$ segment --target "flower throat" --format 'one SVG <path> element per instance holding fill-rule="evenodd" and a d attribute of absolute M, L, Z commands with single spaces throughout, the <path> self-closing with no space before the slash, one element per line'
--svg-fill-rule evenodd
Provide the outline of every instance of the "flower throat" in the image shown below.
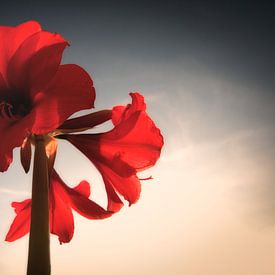
<path fill-rule="evenodd" d="M 0 101 L 0 117 L 6 119 L 18 119 L 25 116 L 29 113 L 30 109 L 30 104 L 25 100 L 17 100 L 9 101 L 4 100 Z"/>

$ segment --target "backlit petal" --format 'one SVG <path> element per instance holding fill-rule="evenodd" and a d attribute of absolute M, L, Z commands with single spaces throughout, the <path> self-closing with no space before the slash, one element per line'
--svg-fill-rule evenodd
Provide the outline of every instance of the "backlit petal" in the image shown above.
<path fill-rule="evenodd" d="M 66 139 L 78 148 L 82 153 L 86 155 L 97 168 L 101 173 L 106 186 L 112 185 L 126 200 L 128 200 L 130 204 L 134 203 L 138 200 L 140 193 L 140 184 L 138 179 L 135 174 L 136 172 L 134 168 L 125 163 L 121 161 L 118 151 L 112 155 L 108 155 L 108 152 L 103 153 L 100 149 L 101 147 L 100 139 L 101 135 L 85 134 L 80 135 L 66 135 Z M 110 188 L 106 188 L 107 194 L 109 195 L 108 199 L 113 197 L 113 195 L 107 193 Z M 114 200 L 120 203 L 116 197 Z"/>
<path fill-rule="evenodd" d="M 17 27 L 0 26 L 0 74 L 1 72 L 6 82 L 7 80 L 7 67 L 11 58 L 18 49 L 23 42 L 29 37 L 33 35 L 33 34 L 41 31 L 41 28 L 39 23 L 34 21 L 29 21 L 16 26 Z"/>
<path fill-rule="evenodd" d="M 90 189 L 90 184 L 86 181 L 81 181 L 77 186 L 73 188 L 76 192 L 84 196 L 85 197 L 89 198 L 91 192 Z"/>
<path fill-rule="evenodd" d="M 87 186 L 88 182 L 83 182 L 74 189 L 67 186 L 55 172 L 54 174 L 55 184 L 66 193 L 69 201 L 69 203 L 73 209 L 83 216 L 89 219 L 103 219 L 111 216 L 112 212 L 107 211 L 91 200 L 86 196 L 88 193 Z"/>
<path fill-rule="evenodd" d="M 119 155 L 121 162 L 126 163 L 138 171 L 146 169 L 154 165 L 159 158 L 161 149 L 163 145 L 163 139 L 158 128 L 156 127 L 154 123 L 146 113 L 141 111 L 142 112 L 135 112 L 128 118 L 115 127 L 113 131 L 101 135 L 100 140 L 100 151 L 109 159 Z"/>
<path fill-rule="evenodd" d="M 30 229 L 30 225 L 31 205 L 31 199 L 28 199 L 21 202 L 13 202 L 11 206 L 15 208 L 16 215 L 17 214 L 13 222 L 10 227 L 10 228 L 6 236 L 6 241 L 11 242 L 16 240 L 22 237 L 28 233 Z"/>
<path fill-rule="evenodd" d="M 60 178 L 53 172 L 50 187 L 50 226 L 51 232 L 59 237 L 60 243 L 66 243 L 70 241 L 73 236 L 74 230 L 74 220 L 71 208 L 68 199 L 66 192 L 62 188 L 59 183 Z"/>
<path fill-rule="evenodd" d="M 40 31 L 28 37 L 20 46 L 10 60 L 7 69 L 9 86 L 16 90 L 20 90 L 23 86 L 28 91 L 36 92 L 48 85 L 56 73 L 61 61 L 63 50 L 68 44 L 61 35 L 44 31 Z"/>
<path fill-rule="evenodd" d="M 3 172 L 7 170 L 11 162 L 12 162 L 13 156 L 12 152 L 15 147 L 19 147 L 22 145 L 24 140 L 27 136 L 29 132 L 29 125 L 31 125 L 33 118 L 32 116 L 27 116 L 22 119 L 23 120 L 17 121 L 8 120 L 1 118 L 0 119 L 0 134 L 1 138 L 0 147 L 0 171 Z"/>
<path fill-rule="evenodd" d="M 95 92 L 92 80 L 85 70 L 78 66 L 71 64 L 61 65 L 53 80 L 50 85 L 45 91 L 37 93 L 34 99 L 33 113 L 35 117 L 35 121 L 32 127 L 32 133 L 39 134 L 43 134 L 55 129 L 63 123 L 69 116 L 78 111 L 93 107 L 95 96 Z"/>
<path fill-rule="evenodd" d="M 122 208 L 124 204 L 123 203 L 117 194 L 113 186 L 112 187 L 112 183 L 106 176 L 102 175 L 103 180 L 105 185 L 105 189 L 107 194 L 108 203 L 107 208 L 108 211 L 117 212 Z M 103 174 L 103 171 L 102 172 Z"/>
<path fill-rule="evenodd" d="M 130 95 L 132 98 L 132 104 L 128 104 L 127 106 L 115 106 L 112 111 L 112 120 L 114 125 L 115 125 L 119 124 L 122 120 L 126 120 L 127 119 L 133 114 L 136 112 L 141 111 L 145 111 L 146 109 L 146 105 L 144 101 L 144 97 L 140 94 L 136 92 L 137 93 L 130 93 Z"/>

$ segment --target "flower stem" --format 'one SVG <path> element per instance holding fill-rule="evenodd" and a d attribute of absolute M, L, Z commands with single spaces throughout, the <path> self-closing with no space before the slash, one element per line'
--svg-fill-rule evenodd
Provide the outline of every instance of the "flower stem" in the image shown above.
<path fill-rule="evenodd" d="M 49 186 L 48 163 L 45 147 L 45 136 L 41 135 L 36 135 L 34 138 L 35 149 L 33 173 L 32 192 L 32 200 L 31 221 L 29 243 L 29 251 L 28 260 L 27 275 L 49 275 L 51 271 L 50 260 L 49 224 Z"/>

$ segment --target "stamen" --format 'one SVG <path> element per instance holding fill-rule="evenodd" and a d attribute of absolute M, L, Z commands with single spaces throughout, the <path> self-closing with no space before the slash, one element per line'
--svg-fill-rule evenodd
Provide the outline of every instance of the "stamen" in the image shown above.
<path fill-rule="evenodd" d="M 14 116 L 12 112 L 13 106 L 10 104 L 4 101 L 0 103 L 0 115 L 2 118 L 9 119 L 13 118 Z"/>
<path fill-rule="evenodd" d="M 151 176 L 144 178 L 140 178 L 138 179 L 144 181 L 148 180 L 152 180 L 154 178 Z"/>
<path fill-rule="evenodd" d="M 28 109 L 25 104 L 20 103 L 18 104 L 12 104 L 5 101 L 1 101 L 3 102 L 0 102 L 0 117 L 7 119 L 17 120 L 23 117 L 27 114 L 28 114 Z"/>

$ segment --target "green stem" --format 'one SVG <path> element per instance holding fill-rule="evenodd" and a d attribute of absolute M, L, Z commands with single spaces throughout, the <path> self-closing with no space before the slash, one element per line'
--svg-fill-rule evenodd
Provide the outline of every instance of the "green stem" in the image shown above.
<path fill-rule="evenodd" d="M 33 173 L 32 194 L 32 200 L 31 221 L 29 243 L 29 251 L 28 260 L 27 275 L 48 275 L 51 273 L 50 258 L 49 226 L 49 187 L 48 162 L 45 147 L 45 136 L 41 135 L 36 135 L 34 138 L 35 149 Z"/>

